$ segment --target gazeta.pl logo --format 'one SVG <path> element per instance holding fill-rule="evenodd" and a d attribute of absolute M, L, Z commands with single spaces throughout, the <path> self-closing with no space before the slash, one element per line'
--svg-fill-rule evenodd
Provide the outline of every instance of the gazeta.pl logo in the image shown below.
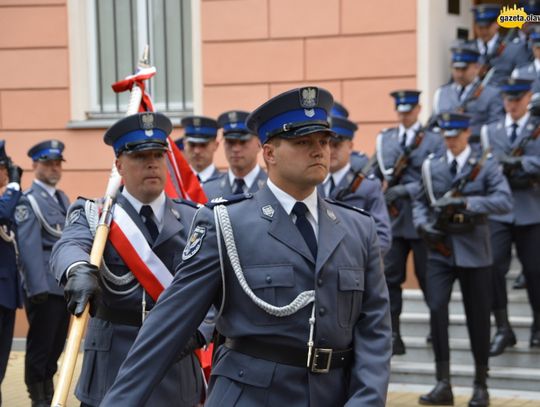
<path fill-rule="evenodd" d="M 500 11 L 497 21 L 498 25 L 504 28 L 517 28 L 521 29 L 524 24 L 528 22 L 540 22 L 540 15 L 531 14 L 529 15 L 525 12 L 523 7 L 518 8 L 515 4 L 512 6 L 503 6 Z"/>

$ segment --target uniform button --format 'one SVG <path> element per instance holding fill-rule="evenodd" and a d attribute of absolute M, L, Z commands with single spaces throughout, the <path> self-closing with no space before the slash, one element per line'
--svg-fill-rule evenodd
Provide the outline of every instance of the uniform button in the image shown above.
<path fill-rule="evenodd" d="M 267 275 L 266 277 L 266 281 L 267 283 L 271 283 L 272 281 L 272 279 L 270 275 Z"/>
<path fill-rule="evenodd" d="M 319 287 L 322 286 L 323 282 L 322 278 L 320 278 L 317 280 L 317 284 Z"/>
<path fill-rule="evenodd" d="M 239 370 L 238 372 L 238 376 L 241 377 L 245 376 L 244 375 L 244 370 Z"/>
<path fill-rule="evenodd" d="M 320 307 L 319 310 L 319 314 L 320 316 L 324 316 L 326 312 L 326 309 L 324 307 Z"/>

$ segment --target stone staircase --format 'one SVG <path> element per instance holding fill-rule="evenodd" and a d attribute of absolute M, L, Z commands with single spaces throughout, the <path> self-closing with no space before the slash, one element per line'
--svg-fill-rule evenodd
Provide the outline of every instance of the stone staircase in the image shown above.
<path fill-rule="evenodd" d="M 499 356 L 490 359 L 490 367 L 488 385 L 491 389 L 499 389 L 540 392 L 540 349 L 529 349 L 530 327 L 532 323 L 531 311 L 527 298 L 526 290 L 514 290 L 510 288 L 520 266 L 515 260 L 508 275 L 509 312 L 511 324 L 518 339 L 517 345 Z M 403 295 L 404 299 L 403 312 L 401 318 L 401 332 L 407 351 L 405 355 L 393 357 L 391 383 L 420 384 L 434 384 L 434 359 L 431 344 L 426 343 L 426 337 L 429 331 L 429 312 L 420 290 L 404 290 Z M 450 325 L 449 330 L 451 358 L 452 385 L 471 387 L 474 375 L 474 368 L 459 285 L 456 280 L 450 303 Z"/>

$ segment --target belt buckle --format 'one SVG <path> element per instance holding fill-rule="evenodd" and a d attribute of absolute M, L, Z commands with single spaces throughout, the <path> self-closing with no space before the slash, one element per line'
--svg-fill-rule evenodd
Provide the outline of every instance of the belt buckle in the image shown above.
<path fill-rule="evenodd" d="M 453 223 L 457 223 L 462 224 L 464 223 L 465 218 L 464 214 L 458 213 L 453 215 Z"/>
<path fill-rule="evenodd" d="M 311 371 L 314 373 L 328 373 L 330 369 L 333 349 L 323 348 L 315 348 L 311 364 Z M 318 367 L 318 361 L 320 355 L 326 355 L 327 359 L 326 360 L 326 367 Z"/>

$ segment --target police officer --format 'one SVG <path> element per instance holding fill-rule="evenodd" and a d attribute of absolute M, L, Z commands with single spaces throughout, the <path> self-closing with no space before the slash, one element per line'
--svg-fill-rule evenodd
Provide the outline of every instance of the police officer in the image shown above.
<path fill-rule="evenodd" d="M 15 236 L 15 226 L 14 217 L 15 209 L 21 195 L 20 183 L 22 172 L 21 168 L 14 164 L 5 152 L 5 141 L 0 139 L 0 268 L 0 386 L 4 378 L 12 343 L 16 309 L 21 307 L 22 299 L 17 261 L 17 246 Z M 2 403 L 2 397 L 0 392 L 0 406 Z"/>
<path fill-rule="evenodd" d="M 488 367 L 489 331 L 490 322 L 492 254 L 487 215 L 507 213 L 512 207 L 512 199 L 508 184 L 495 160 L 485 153 L 480 158 L 468 144 L 468 138 L 471 133 L 469 116 L 457 113 L 445 113 L 439 116 L 438 124 L 442 131 L 447 149 L 440 157 L 429 157 L 422 166 L 422 182 L 413 205 L 414 224 L 429 246 L 426 285 L 427 302 L 430 310 L 431 329 L 436 365 L 437 384 L 432 391 L 420 397 L 419 403 L 426 405 L 453 405 L 453 397 L 450 381 L 448 325 L 448 305 L 454 281 L 459 280 L 463 299 L 468 329 L 475 366 L 475 374 L 473 394 L 468 406 L 488 406 L 489 402 L 486 380 Z"/>
<path fill-rule="evenodd" d="M 357 174 L 351 166 L 351 154 L 353 147 L 353 140 L 355 132 L 358 128 L 356 124 L 344 118 L 336 117 L 331 117 L 331 129 L 335 133 L 330 142 L 330 159 L 329 174 L 326 180 L 319 186 L 321 194 L 332 199 L 338 199 L 350 205 L 366 210 L 373 218 L 376 224 L 380 247 L 384 255 L 389 249 L 391 242 L 391 228 L 390 221 L 384 198 L 380 181 L 372 175 L 364 174 L 358 174 L 361 178 L 359 186 L 353 186 L 357 179 Z"/>
<path fill-rule="evenodd" d="M 480 63 L 484 65 L 483 70 L 489 70 L 492 66 L 495 70 L 492 79 L 490 83 L 497 87 L 503 80 L 509 77 L 514 69 L 529 62 L 529 53 L 525 42 L 520 39 L 519 36 L 514 36 L 511 29 L 504 38 L 499 33 L 499 26 L 497 22 L 497 18 L 500 12 L 501 4 L 478 4 L 472 8 L 474 16 L 474 30 L 476 38 L 476 44 L 481 56 Z"/>
<path fill-rule="evenodd" d="M 190 244 L 183 251 L 183 261 L 173 283 L 163 295 L 143 327 L 115 383 L 103 401 L 103 407 L 141 405 L 167 365 L 171 355 L 183 346 L 192 330 L 199 324 L 211 304 L 224 297 L 225 305 L 216 326 L 228 338 L 215 355 L 207 406 L 322 406 L 355 405 L 384 406 L 389 376 L 390 334 L 387 294 L 382 271 L 374 221 L 362 211 L 336 202 L 322 200 L 315 187 L 327 176 L 330 155 L 328 114 L 332 106 L 332 96 L 322 88 L 309 87 L 289 91 L 277 96 L 256 109 L 247 120 L 248 129 L 259 134 L 269 174 L 268 183 L 256 193 L 231 197 L 235 200 L 214 208 L 215 214 L 207 207 L 198 210 L 191 232 Z M 225 291 L 220 293 L 222 283 L 221 266 L 225 277 Z M 230 257 L 219 260 L 227 247 Z M 216 227 L 223 238 L 216 238 Z"/>
<path fill-rule="evenodd" d="M 423 160 L 431 153 L 440 152 L 443 147 L 439 134 L 423 129 L 418 119 L 421 108 L 419 101 L 420 90 L 399 90 L 392 93 L 400 126 L 383 130 L 378 136 L 376 151 L 378 166 L 377 173 L 387 183 L 385 198 L 389 209 L 392 226 L 392 239 L 391 248 L 385 257 L 385 273 L 390 296 L 393 336 L 393 353 L 399 355 L 406 353 L 405 346 L 400 335 L 399 318 L 402 308 L 402 295 L 401 284 L 405 281 L 407 257 L 412 250 L 414 257 L 414 270 L 421 289 L 425 296 L 426 252 L 425 244 L 418 235 L 413 225 L 412 219 L 411 200 L 415 194 Z"/>
<path fill-rule="evenodd" d="M 181 123 L 185 133 L 183 139 L 183 151 L 189 164 L 196 174 L 202 185 L 210 179 L 220 176 L 221 172 L 217 169 L 213 163 L 214 155 L 219 145 L 217 139 L 217 122 L 213 119 L 201 116 L 189 116 L 182 118 Z"/>
<path fill-rule="evenodd" d="M 161 280 L 171 273 L 181 260 L 177 253 L 186 245 L 188 229 L 195 212 L 195 205 L 166 198 L 164 191 L 167 169 L 166 163 L 167 135 L 172 131 L 172 124 L 166 116 L 158 113 L 140 113 L 122 119 L 113 125 L 104 136 L 105 143 L 113 147 L 116 157 L 116 166 L 123 180 L 124 187 L 117 195 L 114 210 L 114 221 L 129 238 L 122 245 L 118 236 L 110 232 L 104 255 L 104 263 L 100 270 L 88 263 L 97 221 L 97 203 L 83 199 L 77 200 L 71 208 L 64 234 L 54 249 L 51 263 L 58 279 L 65 287 L 69 310 L 76 315 L 81 314 L 90 297 L 92 315 L 86 335 L 83 365 L 75 395 L 86 406 L 98 406 L 112 383 L 147 314 L 154 306 L 153 287 L 147 283 L 160 274 Z M 188 348 L 172 354 L 169 368 L 162 371 L 162 377 L 149 392 L 147 402 L 139 405 L 158 406 L 195 406 L 201 398 L 202 380 L 199 364 L 191 351 L 205 342 L 204 335 L 195 328 L 191 332 L 192 339 Z M 141 259 L 133 263 L 135 256 L 125 249 L 127 243 Z M 101 299 L 96 298 L 101 291 Z"/>
<path fill-rule="evenodd" d="M 527 64 L 517 68 L 512 72 L 512 77 L 517 78 L 524 79 L 528 79 L 534 81 L 532 85 L 532 92 L 535 93 L 540 92 L 540 31 L 538 29 L 531 31 L 529 37 L 529 41 L 532 48 L 532 52 L 534 56 L 534 60 Z"/>
<path fill-rule="evenodd" d="M 32 159 L 35 178 L 31 186 L 23 195 L 16 209 L 15 218 L 18 230 L 17 235 L 23 274 L 23 282 L 26 296 L 25 305 L 29 326 L 26 343 L 25 366 L 25 381 L 33 406 L 49 406 L 53 395 L 53 377 L 57 369 L 57 361 L 63 349 L 67 333 L 69 318 L 62 288 L 58 286 L 49 265 L 50 254 L 53 246 L 60 237 L 64 226 L 69 200 L 62 190 L 57 189 L 57 184 L 61 180 L 64 144 L 57 140 L 47 140 L 34 145 L 28 152 L 28 156 Z"/>
<path fill-rule="evenodd" d="M 222 114 L 218 120 L 219 125 L 223 130 L 225 156 L 229 164 L 229 168 L 227 172 L 219 177 L 212 180 L 204 185 L 204 191 L 209 199 L 248 192 L 255 192 L 265 185 L 267 174 L 257 163 L 258 154 L 261 148 L 259 140 L 245 125 L 244 121 L 249 112 L 239 111 L 230 111 Z"/>
<path fill-rule="evenodd" d="M 434 95 L 433 111 L 435 115 L 444 112 L 454 112 L 459 110 L 468 113 L 471 117 L 471 126 L 472 136 L 469 141 L 473 143 L 479 143 L 480 128 L 483 124 L 490 123 L 497 120 L 504 115 L 504 110 L 501 97 L 498 89 L 488 84 L 484 87 L 478 75 L 481 67 L 479 62 L 480 54 L 475 44 L 468 42 L 460 42 L 451 48 L 452 56 L 452 82 L 437 89 Z"/>
<path fill-rule="evenodd" d="M 496 356 L 504 352 L 505 347 L 516 345 L 516 338 L 508 320 L 506 282 L 505 276 L 509 269 L 512 255 L 511 248 L 513 242 L 526 279 L 529 298 L 534 317 L 530 340 L 530 347 L 540 347 L 540 275 L 537 258 L 538 242 L 540 238 L 540 140 L 537 135 L 540 117 L 534 117 L 527 111 L 531 96 L 531 80 L 510 78 L 501 84 L 507 115 L 499 121 L 485 127 L 481 130 L 487 134 L 493 153 L 502 165 L 511 188 L 514 201 L 513 211 L 507 214 L 490 217 L 491 242 L 493 247 L 494 276 L 493 293 L 493 311 L 497 327 L 496 333 L 491 344 L 490 356 Z M 540 104 L 536 98 L 533 109 L 538 113 Z"/>

